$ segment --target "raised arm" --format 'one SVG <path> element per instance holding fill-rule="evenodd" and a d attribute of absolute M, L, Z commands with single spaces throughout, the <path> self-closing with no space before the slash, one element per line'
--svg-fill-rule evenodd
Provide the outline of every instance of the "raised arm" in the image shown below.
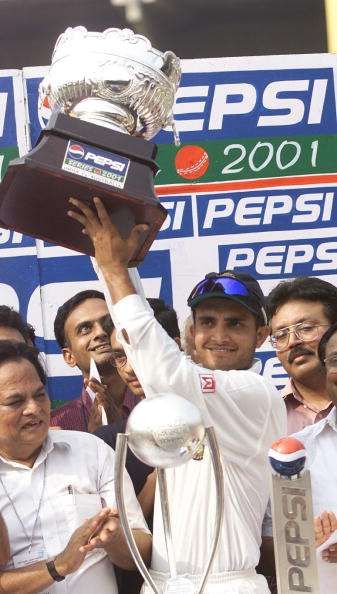
<path fill-rule="evenodd" d="M 106 281 L 113 303 L 115 303 L 127 296 L 137 292 L 131 282 L 128 272 L 128 264 L 136 248 L 144 237 L 144 233 L 148 230 L 148 225 L 138 225 L 134 227 L 127 239 L 122 239 L 118 231 L 112 222 L 103 204 L 99 198 L 95 196 L 94 201 L 97 211 L 97 215 L 85 204 L 74 198 L 70 198 L 69 203 L 79 209 L 76 211 L 72 210 L 68 211 L 68 215 L 76 220 L 83 225 L 83 232 L 90 236 L 95 249 L 95 257 L 98 265 Z"/>
<path fill-rule="evenodd" d="M 129 275 L 128 264 L 147 227 L 146 225 L 135 226 L 128 238 L 123 239 L 109 217 L 102 202 L 99 198 L 94 198 L 97 213 L 77 199 L 71 197 L 70 202 L 77 210 L 68 211 L 69 216 L 77 220 L 83 227 L 83 231 L 90 236 L 95 250 L 95 256 L 99 271 L 100 279 L 103 275 L 104 282 L 109 292 L 106 296 L 109 307 L 109 296 L 113 305 L 110 312 L 117 330 L 124 330 L 121 337 L 136 373 L 147 397 L 162 391 L 172 391 L 183 396 L 187 394 L 191 384 L 191 365 L 186 365 L 186 360 L 176 344 L 156 321 L 151 308 L 147 307 L 138 295 Z M 140 334 L 148 345 L 152 345 L 150 358 L 152 363 L 149 367 L 149 356 L 147 347 L 140 349 L 136 349 Z M 205 405 L 198 395 L 198 389 L 193 391 L 195 403 L 201 408 Z M 154 370 L 158 370 L 155 377 Z M 130 316 L 124 316 L 129 312 Z"/>
<path fill-rule="evenodd" d="M 284 405 L 273 386 L 269 385 L 261 376 L 249 371 L 214 371 L 202 368 L 186 358 L 175 343 L 155 319 L 152 311 L 138 294 L 130 279 L 128 268 L 128 263 L 147 226 L 141 225 L 135 226 L 128 239 L 122 239 L 99 198 L 94 198 L 97 214 L 87 206 L 76 199 L 71 199 L 71 204 L 79 210 L 70 211 L 69 215 L 80 223 L 93 242 L 96 260 L 109 291 L 113 305 L 110 312 L 126 352 L 143 387 L 146 396 L 152 396 L 162 392 L 173 392 L 194 402 L 201 409 L 206 426 L 214 426 L 225 449 L 232 460 L 247 460 L 247 450 L 253 457 L 261 447 L 264 440 L 268 440 L 268 448 L 272 441 L 284 433 L 282 420 L 285 416 Z M 270 418 L 275 419 L 275 431 L 271 430 Z M 205 382 L 210 382 L 211 390 L 205 389 Z M 230 422 L 231 431 L 223 431 Z M 109 295 L 107 301 L 109 306 Z"/>

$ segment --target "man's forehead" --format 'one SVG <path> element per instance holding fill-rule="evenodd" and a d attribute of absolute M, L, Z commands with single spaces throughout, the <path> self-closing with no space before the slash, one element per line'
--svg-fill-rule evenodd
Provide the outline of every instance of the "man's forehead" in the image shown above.
<path fill-rule="evenodd" d="M 76 306 L 72 311 L 67 318 L 65 325 L 69 328 L 74 326 L 83 321 L 94 321 L 99 319 L 109 313 L 105 300 L 98 298 L 88 298 Z"/>
<path fill-rule="evenodd" d="M 0 365 L 0 395 L 9 391 L 17 390 L 17 389 L 20 384 L 20 392 L 23 385 L 24 389 L 33 382 L 35 385 L 43 385 L 33 364 L 26 359 L 20 359 L 18 360 L 10 360 L 6 361 Z"/>
<path fill-rule="evenodd" d="M 21 342 L 25 343 L 26 342 L 23 336 L 20 331 L 15 328 L 7 326 L 1 326 L 0 324 L 0 340 L 9 340 L 15 342 Z"/>
<path fill-rule="evenodd" d="M 210 298 L 199 304 L 195 309 L 196 317 L 199 317 L 207 315 L 223 315 L 226 317 L 231 317 L 235 316 L 244 317 L 248 317 L 252 315 L 246 307 L 229 299 L 223 298 Z"/>
<path fill-rule="evenodd" d="M 295 300 L 291 300 L 279 306 L 274 315 L 272 316 L 271 323 L 272 330 L 278 329 L 284 327 L 294 324 L 306 321 L 320 321 L 322 315 L 325 319 L 324 306 L 321 301 Z"/>

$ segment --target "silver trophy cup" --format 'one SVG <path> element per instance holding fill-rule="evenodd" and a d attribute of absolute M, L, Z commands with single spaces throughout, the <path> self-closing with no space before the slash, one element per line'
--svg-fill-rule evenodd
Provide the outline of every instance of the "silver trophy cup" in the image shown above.
<path fill-rule="evenodd" d="M 93 247 L 89 238 L 83 234 L 77 222 L 67 216 L 69 197 L 75 196 L 93 207 L 93 196 L 100 196 L 122 237 L 127 237 L 135 224 L 146 223 L 148 228 L 141 245 L 137 247 L 131 259 L 131 265 L 136 265 L 143 260 L 168 214 L 155 195 L 153 178 L 158 169 L 155 162 L 156 146 L 149 141 L 161 128 L 173 122 L 172 111 L 175 95 L 180 79 L 180 66 L 178 58 L 171 51 L 161 52 L 152 47 L 148 39 L 127 29 L 110 28 L 102 33 L 87 31 L 84 26 L 67 29 L 59 38 L 55 47 L 49 71 L 40 86 L 40 103 L 52 109 L 52 115 L 35 148 L 23 157 L 11 162 L 0 187 L 0 225 L 85 253 L 93 255 Z"/>
<path fill-rule="evenodd" d="M 204 427 L 199 409 L 187 400 L 174 394 L 166 393 L 150 399 L 146 399 L 139 403 L 132 412 L 128 420 L 125 434 L 118 434 L 116 446 L 115 473 L 115 483 L 116 501 L 122 527 L 133 558 L 144 579 L 155 594 L 203 594 L 218 545 L 222 523 L 224 503 L 223 478 L 221 460 L 214 429 Z M 172 534 L 165 468 L 175 467 L 188 462 L 199 450 L 206 436 L 208 441 L 214 471 L 217 499 L 215 525 L 212 546 L 198 587 L 177 573 Z M 157 468 L 158 483 L 170 576 L 165 585 L 163 590 L 157 586 L 142 559 L 136 545 L 127 517 L 123 495 L 123 477 L 127 445 L 142 462 Z"/>

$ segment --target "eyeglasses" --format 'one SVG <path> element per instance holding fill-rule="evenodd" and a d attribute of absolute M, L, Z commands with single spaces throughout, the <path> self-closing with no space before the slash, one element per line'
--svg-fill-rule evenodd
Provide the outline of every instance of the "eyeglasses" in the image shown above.
<path fill-rule="evenodd" d="M 290 336 L 293 332 L 299 341 L 308 342 L 319 338 L 319 328 L 328 326 L 328 324 L 319 324 L 311 322 L 302 322 L 280 329 L 270 336 L 270 341 L 273 347 L 279 352 L 284 350 L 288 347 Z"/>
<path fill-rule="evenodd" d="M 115 351 L 112 356 L 112 361 L 111 361 L 114 366 L 117 367 L 121 368 L 125 366 L 127 362 L 127 357 L 124 351 Z"/>
<path fill-rule="evenodd" d="M 325 367 L 327 371 L 336 371 L 337 373 L 337 354 L 333 355 L 332 355 L 324 359 L 324 361 Z"/>
<path fill-rule="evenodd" d="M 215 276 L 213 277 L 209 277 L 204 279 L 195 286 L 190 295 L 187 302 L 190 307 L 192 302 L 197 297 L 204 295 L 204 294 L 216 292 L 227 295 L 240 296 L 250 296 L 247 287 L 241 282 L 235 279 L 228 277 Z"/>

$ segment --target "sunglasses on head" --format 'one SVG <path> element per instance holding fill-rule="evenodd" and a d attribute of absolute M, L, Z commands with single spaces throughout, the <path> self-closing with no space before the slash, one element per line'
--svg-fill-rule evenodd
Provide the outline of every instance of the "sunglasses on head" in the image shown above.
<path fill-rule="evenodd" d="M 192 302 L 197 297 L 199 297 L 209 293 L 219 293 L 224 295 L 239 296 L 249 296 L 249 292 L 246 286 L 240 281 L 236 279 L 228 277 L 215 276 L 213 277 L 206 278 L 195 286 L 190 295 L 187 302 L 190 307 Z"/>

